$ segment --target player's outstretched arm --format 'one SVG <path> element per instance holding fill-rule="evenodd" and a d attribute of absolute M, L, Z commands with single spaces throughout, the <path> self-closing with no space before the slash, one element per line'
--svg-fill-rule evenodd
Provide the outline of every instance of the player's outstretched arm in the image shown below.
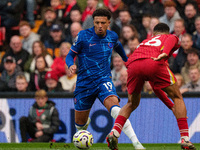
<path fill-rule="evenodd" d="M 127 62 L 128 58 L 123 48 L 122 44 L 118 41 L 118 45 L 115 47 L 114 48 L 117 53 L 121 56 L 124 62 Z"/>
<path fill-rule="evenodd" d="M 70 67 L 70 66 L 74 65 L 74 57 L 76 56 L 76 52 L 75 54 L 71 49 L 66 57 L 65 61 L 67 66 L 68 66 L 69 69 Z"/>
<path fill-rule="evenodd" d="M 159 54 L 157 58 L 151 57 L 151 59 L 153 59 L 155 61 L 159 61 L 167 57 L 168 55 L 165 53 L 161 53 L 160 56 Z"/>
<path fill-rule="evenodd" d="M 66 57 L 65 62 L 66 60 L 66 64 L 71 74 L 76 72 L 77 67 L 76 66 L 75 64 L 74 66 L 74 57 L 76 56 L 76 52 L 75 54 L 71 49 Z"/>

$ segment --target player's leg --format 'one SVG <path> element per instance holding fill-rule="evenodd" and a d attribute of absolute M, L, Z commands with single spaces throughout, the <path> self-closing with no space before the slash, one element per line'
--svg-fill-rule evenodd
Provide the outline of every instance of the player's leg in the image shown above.
<path fill-rule="evenodd" d="M 136 109 L 138 107 L 140 100 L 140 93 L 142 89 L 144 82 L 143 78 L 141 75 L 141 71 L 144 71 L 140 65 L 141 65 L 140 61 L 138 62 L 135 61 L 135 62 L 130 65 L 129 66 L 127 72 L 128 70 L 128 83 L 127 85 L 128 89 L 128 93 L 132 93 L 128 95 L 128 103 L 124 106 L 122 108 L 119 113 L 118 117 L 116 118 L 114 126 L 109 135 L 108 133 L 107 140 L 108 144 L 112 145 L 111 146 L 110 149 L 117 147 L 117 140 L 116 140 L 120 135 L 121 132 L 125 127 L 127 120 L 129 117 L 132 111 Z M 141 149 L 145 149 L 143 147 L 143 145 Z M 138 75 L 140 79 L 138 79 Z"/>
<path fill-rule="evenodd" d="M 76 111 L 75 109 L 75 126 L 77 130 L 87 130 L 88 125 L 90 124 L 91 120 L 89 117 L 89 114 L 90 110 L 82 111 Z"/>
<path fill-rule="evenodd" d="M 174 114 L 177 120 L 178 126 L 180 131 L 181 139 L 181 147 L 184 149 L 195 149 L 194 145 L 189 141 L 189 133 L 187 119 L 187 112 L 185 104 L 183 100 L 183 98 L 177 85 L 177 83 L 174 84 L 169 86 L 163 89 L 169 96 L 174 102 Z"/>
<path fill-rule="evenodd" d="M 136 150 L 137 149 L 145 149 L 139 141 L 133 129 L 129 119 L 127 119 L 126 123 L 125 123 L 123 128 L 122 130 L 129 138 L 132 142 L 132 143 Z M 107 108 L 113 118 L 116 119 L 121 109 L 119 106 L 118 98 L 115 96 L 111 96 L 107 98 L 104 102 L 105 107 Z"/>
<path fill-rule="evenodd" d="M 160 89 L 155 89 L 154 86 L 153 82 L 149 81 L 150 84 L 153 90 L 156 95 L 167 107 L 173 111 L 173 109 L 174 103 L 169 99 L 164 91 Z"/>
<path fill-rule="evenodd" d="M 126 121 L 129 117 L 132 112 L 133 111 L 137 108 L 140 102 L 140 100 L 141 94 L 134 92 L 130 95 L 129 93 L 128 96 L 128 100 L 127 104 L 123 106 L 119 112 L 119 113 L 115 121 L 114 127 L 113 127 L 112 131 L 114 131 L 114 135 L 117 137 L 119 137 L 124 126 L 126 122 Z"/>
<path fill-rule="evenodd" d="M 115 121 L 114 127 L 108 135 L 106 139 L 108 143 L 109 148 L 114 150 L 119 148 L 118 147 L 117 145 L 118 141 L 117 139 L 120 135 L 122 130 L 132 141 L 135 148 L 136 149 L 145 149 L 138 140 L 136 135 L 135 134 L 130 122 L 129 119 L 128 119 L 132 111 L 136 109 L 139 104 L 140 98 L 140 94 L 134 95 L 134 93 L 131 95 L 129 95 L 129 99 L 127 104 L 123 107 L 122 108 L 119 112 L 119 114 Z M 138 100 L 133 100 L 132 98 L 136 98 Z"/>
<path fill-rule="evenodd" d="M 173 100 L 174 104 L 173 109 L 174 107 L 174 111 L 173 112 L 177 120 L 178 126 L 180 131 L 181 137 L 182 142 L 181 145 L 182 148 L 191 149 L 195 149 L 195 148 L 191 142 L 189 142 L 189 135 L 187 119 L 187 113 L 184 101 L 176 82 L 176 79 L 174 75 L 170 69 L 165 65 L 157 65 L 157 67 L 155 67 L 157 71 L 155 71 L 155 75 L 153 76 L 152 77 L 152 81 L 154 81 L 154 85 L 155 89 L 161 89 L 167 93 L 169 97 Z"/>
<path fill-rule="evenodd" d="M 75 109 L 75 126 L 77 130 L 87 130 L 87 128 L 91 121 L 89 117 L 90 110 L 96 98 L 97 97 L 93 95 L 93 94 L 95 90 L 91 89 L 88 89 L 87 92 L 78 92 L 80 93 L 75 96 L 75 105 L 74 103 Z"/>

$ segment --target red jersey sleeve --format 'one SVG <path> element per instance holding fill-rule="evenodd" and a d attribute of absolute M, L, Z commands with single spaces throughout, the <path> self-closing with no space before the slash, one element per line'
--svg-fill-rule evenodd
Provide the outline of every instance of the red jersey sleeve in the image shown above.
<path fill-rule="evenodd" d="M 164 44 L 163 53 L 165 53 L 169 56 L 171 54 L 177 49 L 180 47 L 179 40 L 179 38 L 178 37 L 174 35 L 170 35 L 166 40 Z"/>

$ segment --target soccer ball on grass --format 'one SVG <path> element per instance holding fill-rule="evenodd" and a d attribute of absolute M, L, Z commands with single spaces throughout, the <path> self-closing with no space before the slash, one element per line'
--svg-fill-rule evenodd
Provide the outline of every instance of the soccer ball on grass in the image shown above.
<path fill-rule="evenodd" d="M 89 131 L 85 130 L 80 130 L 76 132 L 73 137 L 73 142 L 76 147 L 80 149 L 88 149 L 92 146 L 93 142 L 93 136 Z"/>

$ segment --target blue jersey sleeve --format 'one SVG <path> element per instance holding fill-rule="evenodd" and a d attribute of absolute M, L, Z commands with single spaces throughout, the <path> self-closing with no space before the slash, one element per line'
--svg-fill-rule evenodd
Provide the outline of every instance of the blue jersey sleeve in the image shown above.
<path fill-rule="evenodd" d="M 80 31 L 75 39 L 73 44 L 67 56 L 66 57 L 65 61 L 68 67 L 68 68 L 72 65 L 74 64 L 74 57 L 79 53 L 82 48 L 82 33 L 84 33 Z"/>
<path fill-rule="evenodd" d="M 128 58 L 126 54 L 120 41 L 118 40 L 114 48 L 114 49 L 122 58 L 124 62 L 127 62 Z"/>
<path fill-rule="evenodd" d="M 68 66 L 68 68 L 74 64 L 74 58 L 76 55 L 76 53 L 71 50 L 70 50 L 67 56 L 66 57 L 65 61 L 67 66 Z"/>
<path fill-rule="evenodd" d="M 76 53 L 80 53 L 79 52 L 82 48 L 82 37 L 83 33 L 84 32 L 80 31 L 75 39 L 73 44 L 71 48 L 72 51 Z"/>

